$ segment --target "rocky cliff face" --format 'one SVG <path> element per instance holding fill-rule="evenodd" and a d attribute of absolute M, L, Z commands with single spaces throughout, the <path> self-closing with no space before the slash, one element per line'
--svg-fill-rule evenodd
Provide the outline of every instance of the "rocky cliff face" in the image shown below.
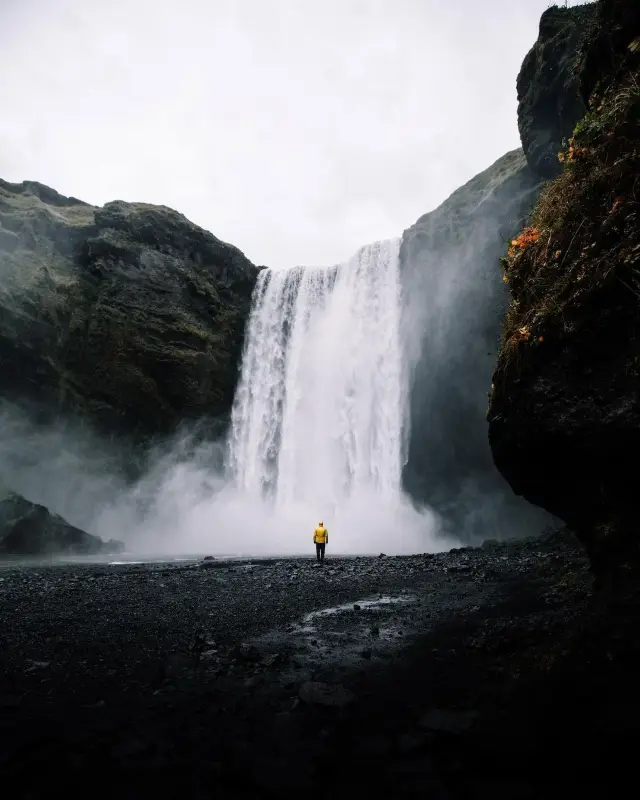
<path fill-rule="evenodd" d="M 596 572 L 606 573 L 624 563 L 637 561 L 640 554 L 637 522 L 640 503 L 634 466 L 640 446 L 640 198 L 637 187 L 640 168 L 640 5 L 636 0 L 610 0 L 598 3 L 594 27 L 588 30 L 576 68 L 590 110 L 577 125 L 562 158 L 563 173 L 545 187 L 527 229 L 513 241 L 503 267 L 512 295 L 495 374 L 489 411 L 490 441 L 495 463 L 516 493 L 567 521 L 586 545 Z"/>
<path fill-rule="evenodd" d="M 577 120 L 585 114 L 586 106 L 579 90 L 578 70 L 576 66 L 578 51 L 595 18 L 596 4 L 590 4 L 568 8 L 553 6 L 544 12 L 540 21 L 538 39 L 525 58 L 517 80 L 518 108 L 518 123 L 522 144 L 529 166 L 535 174 L 546 179 L 556 177 L 560 171 L 557 156 L 563 140 L 570 136 Z"/>
<path fill-rule="evenodd" d="M 519 125 L 523 149 L 509 153 L 460 189 L 432 213 L 426 215 L 404 233 L 401 252 L 405 299 L 406 345 L 412 360 L 411 431 L 404 483 L 413 497 L 435 506 L 468 536 L 485 535 L 495 525 L 495 536 L 532 531 L 541 524 L 541 516 L 516 498 L 496 469 L 486 435 L 486 393 L 490 386 L 502 321 L 508 302 L 508 291 L 495 265 L 535 204 L 543 180 L 557 175 L 561 168 L 556 155 L 585 111 L 579 64 L 582 42 L 595 31 L 596 4 L 576 8 L 549 8 L 541 17 L 538 40 L 526 57 L 517 80 Z"/>
<path fill-rule="evenodd" d="M 142 438 L 170 432 L 183 418 L 223 416 L 230 408 L 235 387 L 245 325 L 257 270 L 240 252 L 166 207 L 116 201 L 98 209 L 37 183 L 10 184 L 0 180 L 0 397 L 23 404 L 31 402 L 47 416 L 72 414 L 109 433 L 128 433 Z"/>
<path fill-rule="evenodd" d="M 521 149 L 510 152 L 458 190 L 437 209 L 421 218 L 403 234 L 400 256 L 404 297 L 405 347 L 411 362 L 411 427 L 407 465 L 404 474 L 405 487 L 413 497 L 434 506 L 450 520 L 457 532 L 470 537 L 506 536 L 525 530 L 529 519 L 532 529 L 540 529 L 540 515 L 514 496 L 493 465 L 486 434 L 486 400 L 507 293 L 496 265 L 507 238 L 515 234 L 536 198 L 539 180 L 530 170 Z"/>

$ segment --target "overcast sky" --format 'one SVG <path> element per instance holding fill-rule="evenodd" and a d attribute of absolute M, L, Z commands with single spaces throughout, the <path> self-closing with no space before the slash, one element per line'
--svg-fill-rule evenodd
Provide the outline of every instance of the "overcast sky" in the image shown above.
<path fill-rule="evenodd" d="M 522 59 L 536 38 L 539 18 L 549 0 L 137 0 L 0 0 L 0 176 L 9 181 L 36 180 L 95 204 L 120 199 L 169 205 L 245 252 L 255 263 L 277 266 L 330 264 L 346 259 L 360 245 L 397 234 L 505 152 L 518 146 L 515 81 Z"/>

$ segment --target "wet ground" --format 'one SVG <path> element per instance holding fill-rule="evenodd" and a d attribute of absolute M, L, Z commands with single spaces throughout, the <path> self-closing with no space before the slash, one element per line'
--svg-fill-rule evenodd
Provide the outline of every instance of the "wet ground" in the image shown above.
<path fill-rule="evenodd" d="M 304 792 L 306 797 L 541 797 L 612 790 L 627 763 L 618 756 L 639 731 L 640 693 L 634 688 L 638 660 L 636 607 L 628 597 L 616 608 L 593 592 L 584 555 L 570 535 L 558 533 L 525 542 L 410 557 L 331 558 L 320 568 L 311 559 L 43 566 L 7 565 L 0 571 L 0 773 L 16 787 L 9 796 L 39 798 L 61 788 L 67 796 L 276 798 Z"/>

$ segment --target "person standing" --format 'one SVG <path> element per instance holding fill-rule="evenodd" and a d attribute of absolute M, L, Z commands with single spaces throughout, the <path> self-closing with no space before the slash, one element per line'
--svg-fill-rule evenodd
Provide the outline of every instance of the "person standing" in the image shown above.
<path fill-rule="evenodd" d="M 328 531 L 324 526 L 321 520 L 314 531 L 313 540 L 316 546 L 316 551 L 317 561 L 321 564 L 323 563 L 325 555 L 325 548 L 328 541 Z"/>

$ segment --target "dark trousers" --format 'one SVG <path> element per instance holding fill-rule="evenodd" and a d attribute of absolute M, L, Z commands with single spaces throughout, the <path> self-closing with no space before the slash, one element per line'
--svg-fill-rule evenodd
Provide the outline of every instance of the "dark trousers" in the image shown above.
<path fill-rule="evenodd" d="M 326 543 L 316 543 L 316 551 L 317 559 L 319 562 L 324 560 Z"/>

